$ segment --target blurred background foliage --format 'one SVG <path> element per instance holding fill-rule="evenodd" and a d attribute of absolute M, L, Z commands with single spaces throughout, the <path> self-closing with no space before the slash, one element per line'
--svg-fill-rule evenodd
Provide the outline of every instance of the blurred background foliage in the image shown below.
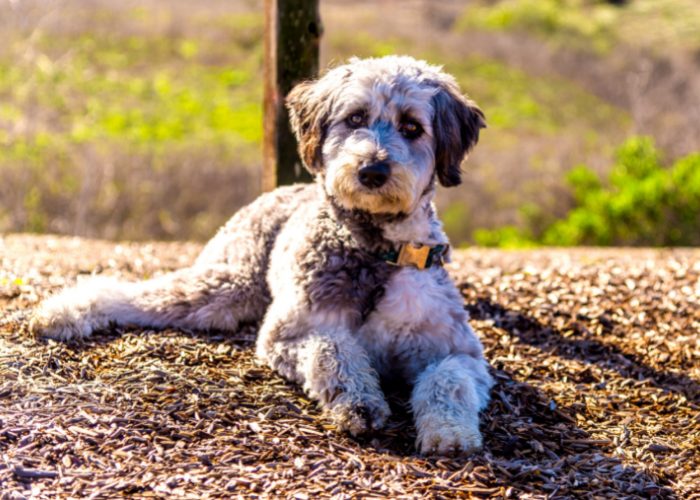
<path fill-rule="evenodd" d="M 678 160 L 670 166 L 664 166 L 660 160 L 660 154 L 649 137 L 635 137 L 626 141 L 617 152 L 617 159 L 604 181 L 595 171 L 584 165 L 575 167 L 567 173 L 566 180 L 575 200 L 574 207 L 562 218 L 543 227 L 540 222 L 542 215 L 536 205 L 522 210 L 528 222 L 523 228 L 510 225 L 495 229 L 479 229 L 475 231 L 475 242 L 487 246 L 528 247 L 538 245 L 611 245 L 632 246 L 646 245 L 659 246 L 700 245 L 700 154 L 695 153 Z"/>
<path fill-rule="evenodd" d="M 366 56 L 406 53 L 444 65 L 484 110 L 490 125 L 465 168 L 465 184 L 439 193 L 438 204 L 453 243 L 500 246 L 563 245 L 700 245 L 700 11 L 695 0 L 356 0 L 320 0 L 325 32 L 322 48 L 323 65 L 336 64 L 353 55 Z M 207 239 L 234 211 L 260 194 L 263 1 L 243 0 L 9 0 L 0 2 L 0 231 L 52 232 L 124 239 Z"/>

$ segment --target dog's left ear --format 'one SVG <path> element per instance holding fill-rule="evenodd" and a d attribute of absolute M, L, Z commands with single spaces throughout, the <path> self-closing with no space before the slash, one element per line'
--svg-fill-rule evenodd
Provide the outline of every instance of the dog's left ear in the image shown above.
<path fill-rule="evenodd" d="M 433 105 L 435 114 L 433 120 L 433 131 L 435 139 L 435 155 L 437 176 L 441 184 L 446 187 L 455 186 L 461 184 L 461 164 L 465 157 L 478 142 L 480 129 L 486 127 L 485 116 L 479 107 L 472 101 L 462 95 L 456 84 L 450 80 L 437 82 L 438 91 L 433 97 Z"/>
<path fill-rule="evenodd" d="M 313 175 L 322 169 L 322 157 L 321 150 L 326 130 L 326 125 L 330 111 L 330 99 L 324 98 L 319 81 L 307 81 L 296 85 L 286 97 L 285 103 L 290 115 L 290 123 L 298 142 L 298 151 L 305 166 Z"/>

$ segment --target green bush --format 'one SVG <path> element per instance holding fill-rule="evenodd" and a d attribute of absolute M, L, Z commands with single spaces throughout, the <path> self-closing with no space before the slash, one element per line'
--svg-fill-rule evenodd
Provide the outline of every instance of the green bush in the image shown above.
<path fill-rule="evenodd" d="M 481 245 L 510 247 L 537 244 L 568 246 L 574 245 L 687 246 L 700 245 L 700 154 L 695 153 L 678 160 L 669 167 L 664 167 L 658 151 L 649 137 L 635 137 L 630 139 L 618 150 L 615 164 L 604 181 L 592 169 L 580 165 L 568 173 L 567 182 L 572 192 L 575 205 L 563 219 L 554 222 L 536 235 L 530 226 L 520 230 L 510 226 L 491 231 L 483 230 L 474 233 L 474 240 Z"/>

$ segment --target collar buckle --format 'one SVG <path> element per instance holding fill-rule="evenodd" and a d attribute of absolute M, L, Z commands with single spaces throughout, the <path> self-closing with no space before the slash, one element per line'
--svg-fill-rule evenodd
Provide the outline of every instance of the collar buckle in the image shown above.
<path fill-rule="evenodd" d="M 434 246 L 412 243 L 401 244 L 398 251 L 394 250 L 387 252 L 381 256 L 388 264 L 396 266 L 413 266 L 420 270 L 432 267 L 434 265 L 443 265 L 445 256 L 449 248 L 449 244 L 439 244 Z"/>
<path fill-rule="evenodd" d="M 412 265 L 421 270 L 425 269 L 427 267 L 431 249 L 431 247 L 426 245 L 409 243 L 401 245 L 396 264 L 400 266 L 407 266 Z"/>

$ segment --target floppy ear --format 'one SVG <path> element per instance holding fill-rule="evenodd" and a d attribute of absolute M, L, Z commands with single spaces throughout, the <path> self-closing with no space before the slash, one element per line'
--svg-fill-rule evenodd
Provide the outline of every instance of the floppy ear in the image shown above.
<path fill-rule="evenodd" d="M 433 120 L 433 129 L 435 140 L 435 148 L 436 170 L 439 181 L 445 188 L 461 184 L 461 171 L 460 164 L 473 147 L 478 142 L 480 129 L 486 127 L 484 114 L 476 104 L 461 94 L 456 84 L 451 81 L 440 81 L 438 85 L 438 91 L 433 97 L 433 105 L 435 114 Z"/>
<path fill-rule="evenodd" d="M 326 131 L 326 124 L 328 119 L 330 106 L 329 99 L 324 99 L 320 91 L 318 81 L 307 81 L 296 85 L 286 97 L 285 103 L 290 115 L 290 123 L 298 143 L 298 152 L 306 168 L 314 175 L 322 169 L 322 159 L 321 150 Z"/>

